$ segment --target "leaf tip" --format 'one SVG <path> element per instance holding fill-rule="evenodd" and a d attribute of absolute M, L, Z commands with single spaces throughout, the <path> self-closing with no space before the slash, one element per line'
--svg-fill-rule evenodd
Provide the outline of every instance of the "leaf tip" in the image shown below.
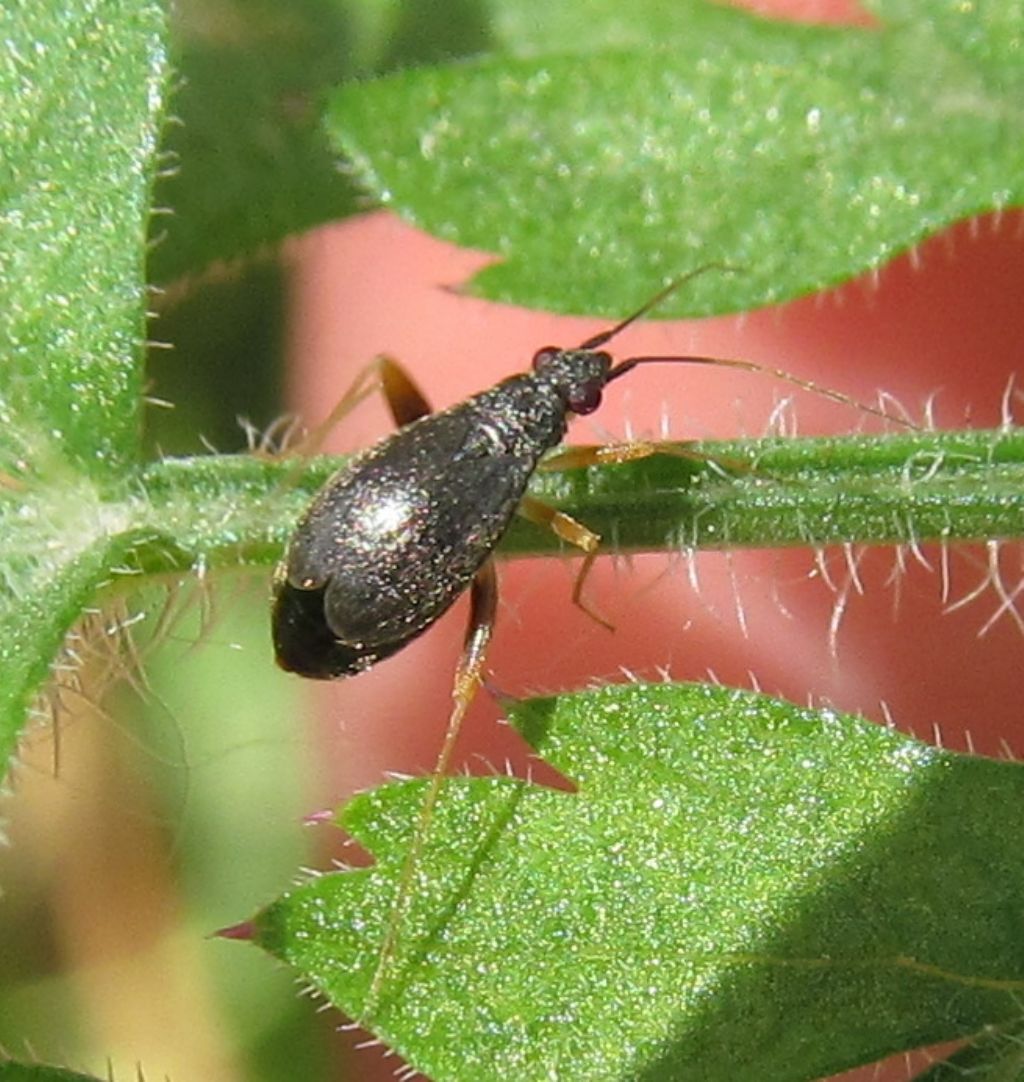
<path fill-rule="evenodd" d="M 256 926 L 252 920 L 246 920 L 233 925 L 223 927 L 211 933 L 211 938 L 220 938 L 245 941 L 253 941 L 256 937 Z"/>

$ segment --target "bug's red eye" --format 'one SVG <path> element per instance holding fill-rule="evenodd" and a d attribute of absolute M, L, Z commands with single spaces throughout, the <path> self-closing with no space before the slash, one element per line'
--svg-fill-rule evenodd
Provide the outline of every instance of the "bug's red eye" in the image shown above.
<path fill-rule="evenodd" d="M 574 413 L 581 415 L 590 413 L 597 409 L 601 403 L 602 397 L 602 387 L 594 382 L 593 384 L 584 384 L 575 388 L 570 392 L 567 403 L 568 408 Z"/>
<path fill-rule="evenodd" d="M 545 346 L 535 353 L 532 360 L 532 369 L 536 371 L 545 366 L 555 359 L 561 351 L 557 347 L 549 346 Z"/>

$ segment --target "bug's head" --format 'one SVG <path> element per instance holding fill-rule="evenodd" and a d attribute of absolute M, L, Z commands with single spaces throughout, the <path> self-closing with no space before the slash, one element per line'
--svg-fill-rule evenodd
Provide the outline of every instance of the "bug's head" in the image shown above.
<path fill-rule="evenodd" d="M 553 388 L 562 400 L 567 411 L 581 415 L 593 412 L 600 405 L 603 388 L 607 383 L 612 366 L 612 357 L 604 351 L 585 349 L 562 349 L 550 346 L 541 349 L 534 355 L 532 365 L 534 372 Z"/>

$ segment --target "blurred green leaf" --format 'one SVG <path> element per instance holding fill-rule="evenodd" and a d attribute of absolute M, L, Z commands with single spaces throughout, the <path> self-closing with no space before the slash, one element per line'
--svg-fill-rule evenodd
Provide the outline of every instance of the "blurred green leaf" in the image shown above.
<path fill-rule="evenodd" d="M 962 54 L 982 78 L 991 80 L 991 90 L 999 98 L 1009 101 L 1015 96 L 1018 101 L 1024 88 L 1024 69 L 1019 62 L 1024 45 L 1024 7 L 1016 0 L 1002 0 L 981 4 L 967 3 L 957 0 L 864 0 L 864 6 L 883 20 L 906 27 L 909 31 L 925 22 L 934 33 L 936 38 L 955 53 Z"/>
<path fill-rule="evenodd" d="M 287 235 L 353 212 L 355 193 L 320 131 L 321 92 L 348 71 L 349 31 L 343 5 L 325 0 L 300 0 L 284 6 L 264 0 L 242 3 L 220 0 L 212 4 L 190 3 L 178 5 L 175 12 L 177 89 L 170 106 L 176 121 L 166 129 L 164 145 L 173 168 L 157 187 L 154 204 L 171 212 L 154 219 L 150 274 L 155 281 L 166 281 L 190 271 L 199 271 L 211 262 L 265 254 Z"/>
<path fill-rule="evenodd" d="M 822 28 L 772 22 L 696 0 L 647 0 L 603 19 L 608 5 L 500 4 L 495 21 L 497 41 L 515 54 L 402 73 L 338 90 L 332 99 L 330 133 L 375 198 L 440 237 L 502 257 L 473 280 L 472 291 L 487 297 L 561 311 L 621 314 L 624 296 L 642 298 L 664 280 L 713 259 L 741 266 L 744 274 L 702 276 L 659 309 L 659 316 L 740 310 L 797 296 L 875 267 L 960 217 L 1021 202 L 1024 167 L 1024 124 L 1019 106 L 1020 0 L 942 7 L 878 29 Z"/>
<path fill-rule="evenodd" d="M 21 457 L 24 441 L 49 444 L 53 451 L 95 476 L 110 476 L 136 460 L 139 452 L 145 300 L 142 271 L 155 143 L 166 76 L 162 5 L 144 0 L 73 0 L 60 4 L 19 1 L 0 12 L 0 146 L 0 357 L 0 470 Z"/>
<path fill-rule="evenodd" d="M 9 1061 L 0 1063 L 0 1082 L 102 1082 L 94 1076 L 40 1064 L 31 1064 Z"/>
<path fill-rule="evenodd" d="M 429 4 L 356 0 L 294 0 L 286 6 L 269 0 L 190 0 L 174 7 L 175 61 L 181 78 L 171 104 L 176 120 L 165 132 L 165 148 L 174 167 L 157 187 L 156 205 L 167 212 L 154 220 L 150 275 L 157 282 L 200 271 L 211 263 L 271 254 L 285 237 L 351 214 L 367 205 L 323 133 L 322 112 L 327 91 L 344 80 L 397 66 L 435 61 L 482 50 L 487 42 L 486 21 L 478 0 L 446 0 Z"/>
<path fill-rule="evenodd" d="M 151 338 L 173 348 L 153 347 L 147 360 L 149 402 L 145 417 L 144 445 L 147 459 L 204 453 L 214 449 L 228 453 L 247 448 L 246 423 L 263 430 L 284 413 L 283 372 L 289 305 L 285 284 L 288 274 L 279 262 L 261 261 L 236 268 L 234 274 L 205 278 L 198 288 L 188 289 L 163 308 L 151 325 Z"/>
<path fill-rule="evenodd" d="M 926 746 L 857 718 L 807 710 L 754 694 L 697 685 L 630 685 L 516 704 L 511 720 L 542 756 L 578 786 L 578 792 L 551 791 L 506 777 L 446 780 L 423 850 L 396 960 L 371 1021 L 374 1030 L 417 1069 L 435 1079 L 668 1078 L 804 1080 L 1020 1016 L 1024 947 L 1019 933 L 1024 872 L 1018 837 L 1024 826 L 1024 773 L 1018 765 L 961 756 Z M 259 944 L 296 967 L 346 1013 L 360 1017 L 426 783 L 418 780 L 359 796 L 340 815 L 340 825 L 376 855 L 374 868 L 322 876 L 290 892 L 258 915 L 253 929 Z"/>

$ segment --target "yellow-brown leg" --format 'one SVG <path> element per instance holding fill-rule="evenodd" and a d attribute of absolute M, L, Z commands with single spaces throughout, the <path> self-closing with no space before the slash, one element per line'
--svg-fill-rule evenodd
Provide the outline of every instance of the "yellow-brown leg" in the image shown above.
<path fill-rule="evenodd" d="M 481 683 L 486 654 L 495 622 L 498 596 L 497 575 L 493 560 L 488 560 L 477 573 L 471 588 L 469 620 L 462 654 L 453 683 L 453 705 L 443 743 L 430 779 L 408 852 L 402 867 L 391 912 L 388 916 L 377 964 L 369 989 L 364 1009 L 364 1019 L 370 1020 L 376 1010 L 385 981 L 394 967 L 401 927 L 408 910 L 412 885 L 430 824 L 466 713 Z"/>
<path fill-rule="evenodd" d="M 750 464 L 743 461 L 708 455 L 696 449 L 691 443 L 640 440 L 621 443 L 596 446 L 576 446 L 567 448 L 544 459 L 539 468 L 546 471 L 579 468 L 600 465 L 614 465 L 637 460 L 660 454 L 705 463 L 718 464 L 734 472 L 745 473 L 753 472 Z"/>
<path fill-rule="evenodd" d="M 307 434 L 289 453 L 306 459 L 318 453 L 334 427 L 360 403 L 376 391 L 382 394 L 397 427 L 401 427 L 431 412 L 431 407 L 422 392 L 403 366 L 393 358 L 381 355 L 361 369 L 346 392 L 341 397 L 328 416 Z"/>
<path fill-rule="evenodd" d="M 517 511 L 529 521 L 549 529 L 562 540 L 582 550 L 584 558 L 572 590 L 572 602 L 600 624 L 610 630 L 614 630 L 614 625 L 587 604 L 583 597 L 584 586 L 599 552 L 601 537 L 566 514 L 530 496 L 524 496 Z"/>
<path fill-rule="evenodd" d="M 597 465 L 614 465 L 645 458 L 655 454 L 665 454 L 697 461 L 716 463 L 740 473 L 751 472 L 749 463 L 705 455 L 688 443 L 648 441 L 631 441 L 625 443 L 596 446 L 574 446 L 548 457 L 542 462 L 540 468 L 546 470 L 581 468 Z M 527 495 L 520 503 L 519 513 L 528 520 L 551 530 L 562 540 L 579 548 L 584 552 L 584 558 L 572 592 L 572 602 L 610 631 L 615 627 L 590 606 L 583 597 L 585 584 L 599 552 L 600 536 L 564 513 Z"/>

